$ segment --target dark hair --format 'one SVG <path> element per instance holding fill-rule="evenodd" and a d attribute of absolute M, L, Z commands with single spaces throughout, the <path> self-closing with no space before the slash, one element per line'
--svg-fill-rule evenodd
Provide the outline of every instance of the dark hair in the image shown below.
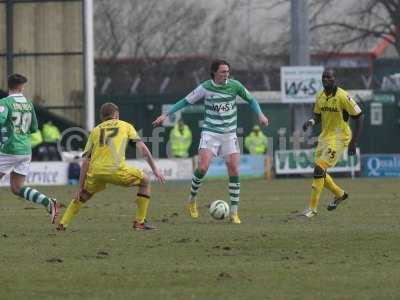
<path fill-rule="evenodd" d="M 332 73 L 333 77 L 337 77 L 335 75 L 335 70 L 332 68 L 328 67 L 324 69 L 323 73 Z"/>
<path fill-rule="evenodd" d="M 214 60 L 211 64 L 211 78 L 214 79 L 214 73 L 217 72 L 218 69 L 220 65 L 227 65 L 229 68 L 230 70 L 230 65 L 227 61 L 220 59 L 216 59 L 218 60 Z"/>
<path fill-rule="evenodd" d="M 100 109 L 100 116 L 102 120 L 106 120 L 111 118 L 115 112 L 119 112 L 119 109 L 117 105 L 111 102 L 107 102 L 102 105 Z"/>
<path fill-rule="evenodd" d="M 8 86 L 9 90 L 13 90 L 19 86 L 19 85 L 24 84 L 28 81 L 26 77 L 22 75 L 16 73 L 11 75 L 8 78 Z"/>

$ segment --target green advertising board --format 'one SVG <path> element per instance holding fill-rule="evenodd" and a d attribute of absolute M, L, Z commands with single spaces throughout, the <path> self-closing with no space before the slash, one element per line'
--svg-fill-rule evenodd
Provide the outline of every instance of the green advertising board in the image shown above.
<path fill-rule="evenodd" d="M 290 150 L 276 151 L 275 154 L 274 164 L 275 166 L 275 171 L 277 175 L 292 174 L 302 174 L 313 173 L 314 167 L 314 157 L 315 149 L 306 149 L 302 150 Z M 361 170 L 360 157 L 360 151 L 357 147 L 357 152 L 355 156 L 349 157 L 346 152 L 341 159 L 335 167 L 329 169 L 330 172 L 357 172 Z"/>

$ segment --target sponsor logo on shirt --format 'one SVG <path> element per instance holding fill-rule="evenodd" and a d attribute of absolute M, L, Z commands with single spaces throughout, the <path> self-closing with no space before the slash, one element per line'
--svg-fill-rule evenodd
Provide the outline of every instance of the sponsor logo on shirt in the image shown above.
<path fill-rule="evenodd" d="M 331 107 L 327 106 L 325 107 L 321 107 L 321 111 L 328 112 L 338 112 L 338 109 L 335 107 Z"/>
<path fill-rule="evenodd" d="M 0 113 L 3 113 L 5 111 L 5 107 L 4 106 L 0 106 Z"/>
<path fill-rule="evenodd" d="M 234 107 L 234 105 L 229 103 L 223 103 L 221 104 L 212 104 L 212 110 L 218 112 L 226 112 L 232 110 Z"/>

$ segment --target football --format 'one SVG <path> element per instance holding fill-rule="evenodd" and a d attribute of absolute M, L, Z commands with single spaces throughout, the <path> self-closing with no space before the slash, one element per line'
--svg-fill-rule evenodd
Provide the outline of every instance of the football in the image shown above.
<path fill-rule="evenodd" d="M 228 217 L 229 215 L 229 206 L 225 201 L 221 200 L 214 200 L 216 201 L 212 202 L 209 208 L 209 212 L 212 217 L 213 218 L 217 220 L 222 220 Z"/>

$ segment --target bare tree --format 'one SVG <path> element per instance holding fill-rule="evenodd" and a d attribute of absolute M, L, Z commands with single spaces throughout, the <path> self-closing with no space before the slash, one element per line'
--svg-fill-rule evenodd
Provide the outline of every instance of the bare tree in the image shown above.
<path fill-rule="evenodd" d="M 201 25 L 205 17 L 205 9 L 194 0 L 183 1 L 175 0 L 165 0 L 161 2 L 157 0 L 148 0 L 144 1 L 138 0 L 122 0 L 118 1 L 98 0 L 95 4 L 95 37 L 97 56 L 100 57 L 115 58 L 122 55 L 134 58 L 141 57 L 164 57 L 172 53 L 177 53 L 187 50 L 186 43 L 190 37 L 196 36 L 196 32 Z"/>
<path fill-rule="evenodd" d="M 370 0 L 357 2 L 349 12 L 342 17 L 338 16 L 333 20 L 320 19 L 310 28 L 315 32 L 321 31 L 331 36 L 335 37 L 335 41 L 332 41 L 333 50 L 340 51 L 344 47 L 351 44 L 367 45 L 368 41 L 372 38 L 383 38 L 395 47 L 396 51 L 400 56 L 400 0 Z"/>
<path fill-rule="evenodd" d="M 274 65 L 279 65 L 284 63 L 285 57 L 289 56 L 290 36 L 290 0 L 276 0 L 272 1 L 258 0 L 237 0 L 234 7 L 232 6 L 236 13 L 235 23 L 237 24 L 234 38 L 237 44 L 234 51 L 235 61 L 239 62 L 249 70 L 256 69 L 266 69 Z M 322 12 L 326 11 L 335 0 L 310 0 L 310 24 L 313 25 Z M 231 33 L 230 37 L 233 37 Z"/>
<path fill-rule="evenodd" d="M 274 14 L 270 12 L 275 8 L 279 8 L 288 1 L 286 0 L 267 1 L 263 0 L 225 0 L 223 8 L 217 11 L 209 20 L 209 25 L 207 28 L 205 42 L 206 40 L 205 50 L 212 56 L 221 55 L 235 62 L 235 67 L 252 70 L 263 68 L 266 62 L 263 56 L 273 53 L 275 48 L 275 33 L 270 30 L 272 25 L 275 21 Z M 276 51 L 280 52 L 280 49 Z"/>
<path fill-rule="evenodd" d="M 124 21 L 124 11 L 116 1 L 100 0 L 95 2 L 94 29 L 96 51 L 96 55 L 99 57 L 116 58 L 121 52 L 127 40 L 127 32 L 123 30 L 125 26 Z"/>
<path fill-rule="evenodd" d="M 342 51 L 348 45 L 357 45 L 359 49 L 370 48 L 377 38 L 383 38 L 393 45 L 400 56 L 400 0 L 370 0 L 356 1 L 334 0 L 309 0 L 310 25 L 311 35 L 311 44 L 314 50 L 333 51 Z M 257 30 L 257 38 L 249 41 L 251 44 L 246 51 L 242 50 L 243 53 L 248 53 L 250 57 L 258 58 L 266 55 L 288 53 L 290 42 L 290 0 L 259 1 L 253 0 L 252 11 L 264 11 L 266 18 L 258 21 L 257 28 L 269 28 L 274 24 L 282 30 L 276 32 L 273 37 L 264 37 L 263 34 L 271 34 L 270 30 Z M 241 0 L 241 6 L 244 7 L 251 1 Z"/>
<path fill-rule="evenodd" d="M 116 89 L 115 82 L 127 88 L 130 84 L 130 90 L 135 89 L 142 79 L 146 77 L 157 64 L 161 64 L 168 56 L 192 53 L 196 46 L 193 42 L 199 36 L 200 30 L 206 16 L 206 10 L 195 0 L 162 0 L 121 0 L 117 1 L 97 0 L 95 4 L 95 34 L 96 54 L 97 58 L 103 58 L 107 60 L 104 64 L 97 64 L 97 88 L 101 91 L 109 90 L 109 83 L 112 90 Z M 140 63 L 131 64 L 129 68 L 121 66 L 116 60 L 123 57 L 140 61 Z M 156 73 L 152 78 L 158 77 Z"/>

